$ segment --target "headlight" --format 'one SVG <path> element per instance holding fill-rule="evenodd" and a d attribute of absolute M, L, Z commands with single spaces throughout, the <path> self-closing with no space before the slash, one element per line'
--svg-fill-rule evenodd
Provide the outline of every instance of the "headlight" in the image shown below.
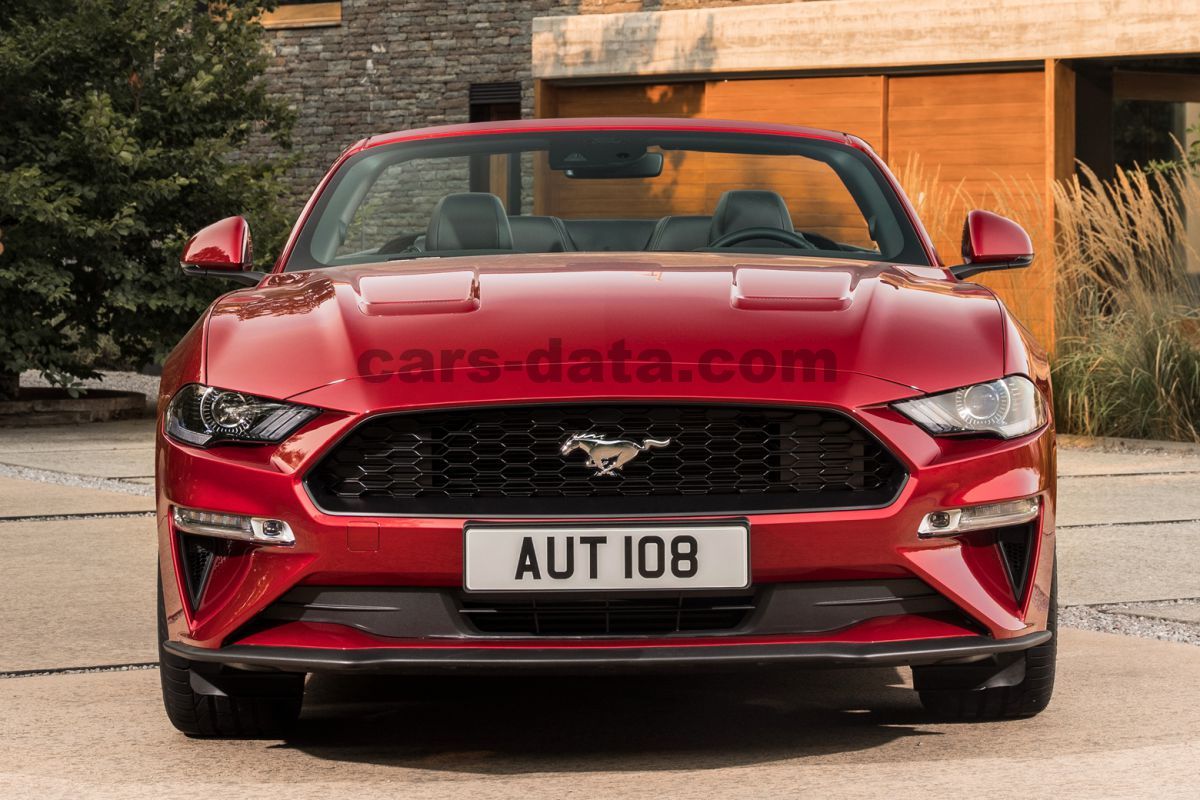
<path fill-rule="evenodd" d="M 180 389 L 170 403 L 166 415 L 166 433 L 172 437 L 188 444 L 203 446 L 221 443 L 271 443 L 281 441 L 303 424 L 320 413 L 320 409 L 267 399 L 228 390 L 191 384 Z"/>
<path fill-rule="evenodd" d="M 971 433 L 989 433 L 1005 438 L 1021 436 L 1036 430 L 1045 424 L 1047 418 L 1044 397 L 1032 382 L 1021 376 L 1011 376 L 998 380 L 964 387 L 947 392 L 895 403 L 893 407 L 935 436 Z"/>

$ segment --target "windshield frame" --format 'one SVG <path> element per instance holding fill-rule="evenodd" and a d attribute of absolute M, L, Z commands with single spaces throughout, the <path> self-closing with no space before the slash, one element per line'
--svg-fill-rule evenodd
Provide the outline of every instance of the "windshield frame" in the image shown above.
<path fill-rule="evenodd" d="M 729 247 L 663 251 L 633 250 L 628 253 L 673 252 L 715 253 L 760 256 L 800 256 L 860 260 L 921 266 L 936 266 L 940 263 L 927 234 L 894 177 L 879 157 L 863 142 L 847 135 L 778 127 L 735 129 L 725 124 L 667 125 L 667 121 L 647 119 L 644 124 L 608 124 L 565 126 L 571 120 L 533 120 L 514 123 L 505 128 L 495 124 L 447 126 L 365 140 L 344 153 L 317 188 L 296 225 L 274 271 L 289 272 L 405 260 L 497 255 L 539 255 L 518 250 L 462 251 L 426 251 L 359 258 L 326 265 L 315 258 L 310 249 L 315 231 L 340 186 L 364 159 L 384 157 L 387 166 L 434 154 L 462 156 L 477 152 L 505 153 L 548 150 L 551 142 L 563 134 L 636 134 L 670 142 L 696 140 L 697 147 L 676 146 L 672 149 L 696 152 L 743 152 L 739 147 L 718 148 L 699 146 L 723 140 L 746 147 L 748 156 L 768 154 L 754 151 L 755 145 L 787 155 L 797 155 L 824 162 L 832 168 L 834 158 L 853 160 L 882 200 L 903 244 L 899 251 L 889 255 L 871 251 L 863 252 L 752 247 Z M 857 203 L 861 201 L 839 168 L 833 168 Z M 366 193 L 382 170 L 368 182 L 362 193 Z M 811 155 L 825 150 L 826 159 Z M 626 252 L 581 250 L 573 252 Z"/>

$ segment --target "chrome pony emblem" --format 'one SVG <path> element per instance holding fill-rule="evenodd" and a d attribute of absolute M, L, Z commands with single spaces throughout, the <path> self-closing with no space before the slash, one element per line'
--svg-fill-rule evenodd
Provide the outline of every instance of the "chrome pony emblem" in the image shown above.
<path fill-rule="evenodd" d="M 664 447 L 671 443 L 671 439 L 646 439 L 640 444 L 631 440 L 607 438 L 594 433 L 573 434 L 564 441 L 561 447 L 561 454 L 566 455 L 577 449 L 583 450 L 589 456 L 585 464 L 596 469 L 596 475 L 615 475 L 623 466 L 646 450 Z"/>

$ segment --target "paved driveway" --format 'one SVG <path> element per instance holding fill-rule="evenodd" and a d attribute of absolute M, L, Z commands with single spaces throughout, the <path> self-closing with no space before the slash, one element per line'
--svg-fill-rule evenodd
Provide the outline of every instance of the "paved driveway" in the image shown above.
<path fill-rule="evenodd" d="M 988 796 L 1018 791 L 1023 797 L 1197 797 L 1200 791 L 1200 555 L 1200 454 L 1064 448 L 1060 456 L 1060 570 L 1064 611 L 1058 690 L 1049 711 L 1032 720 L 987 724 L 932 724 L 906 689 L 907 670 L 828 671 L 746 677 L 561 679 L 313 679 L 299 732 L 288 741 L 216 742 L 188 740 L 170 729 L 159 707 L 153 628 L 154 555 L 151 424 L 138 422 L 0 432 L 0 795 L 11 797 L 461 797 L 755 796 L 872 797 Z"/>

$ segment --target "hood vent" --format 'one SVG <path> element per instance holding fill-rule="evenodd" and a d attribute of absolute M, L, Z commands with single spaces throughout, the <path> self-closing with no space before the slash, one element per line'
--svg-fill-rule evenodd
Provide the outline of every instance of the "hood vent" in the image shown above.
<path fill-rule="evenodd" d="M 458 271 L 396 274 L 360 275 L 353 285 L 359 298 L 358 307 L 362 313 L 369 316 L 462 313 L 476 310 L 479 305 L 479 283 L 477 273 L 471 269 Z"/>
<path fill-rule="evenodd" d="M 788 310 L 839 311 L 850 307 L 857 282 L 849 271 L 832 268 L 806 269 L 776 269 L 740 266 L 735 269 L 732 290 L 732 306 L 745 310 Z"/>

